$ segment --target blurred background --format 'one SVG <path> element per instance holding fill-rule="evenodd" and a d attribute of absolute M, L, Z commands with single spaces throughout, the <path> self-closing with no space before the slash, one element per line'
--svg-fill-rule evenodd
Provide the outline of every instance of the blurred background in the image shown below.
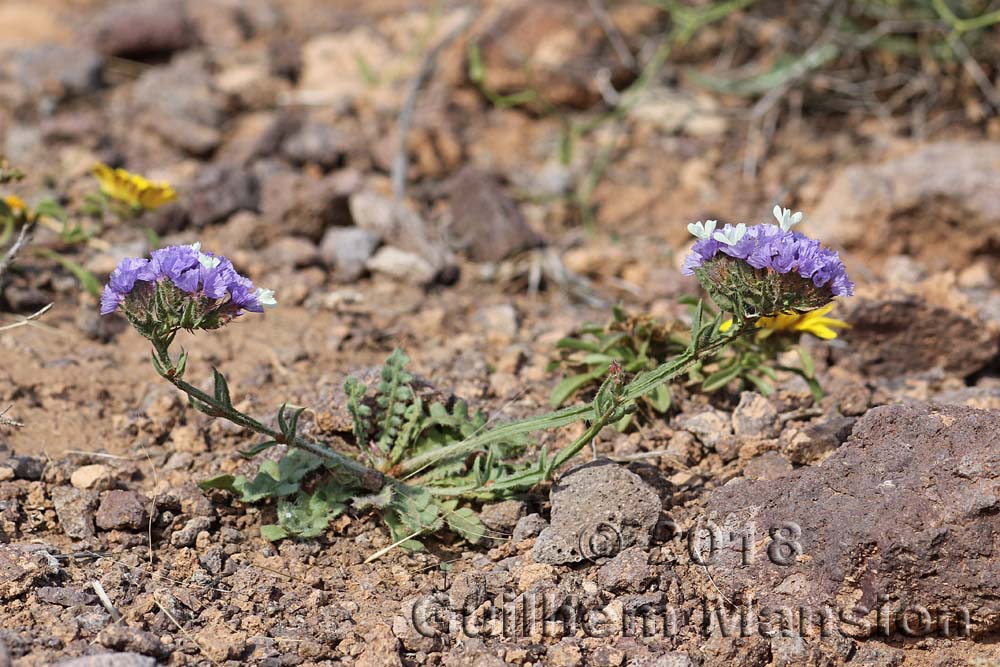
<path fill-rule="evenodd" d="M 613 303 L 664 316 L 677 312 L 677 297 L 698 290 L 677 271 L 693 220 L 765 222 L 776 203 L 807 213 L 803 230 L 842 251 L 858 285 L 907 289 L 899 301 L 855 306 L 854 350 L 871 372 L 890 376 L 945 366 L 966 379 L 990 367 L 996 351 L 986 325 L 999 321 L 1000 175 L 998 63 L 1000 3 L 983 0 L 773 1 L 569 0 L 481 2 L 207 0 L 191 1 L 4 0 L 0 6 L 0 148 L 7 163 L 27 176 L 3 187 L 31 204 L 51 197 L 68 211 L 68 221 L 48 220 L 3 281 L 0 306 L 22 316 L 56 302 L 39 326 L 60 330 L 7 344 L 7 399 L 73 415 L 110 401 L 79 379 L 100 371 L 122 407 L 136 407 L 132 388 L 146 353 L 118 318 L 98 318 L 95 294 L 117 261 L 164 243 L 201 241 L 278 293 L 282 320 L 221 335 L 228 348 L 202 353 L 247 366 L 244 381 L 293 385 L 379 358 L 399 343 L 473 395 L 509 397 L 548 381 L 544 369 L 551 342 L 585 320 L 604 321 Z M 125 223 L 89 218 L 79 203 L 97 188 L 90 169 L 99 161 L 172 184 L 178 201 Z M 489 374 L 505 359 L 511 370 L 502 381 Z"/>

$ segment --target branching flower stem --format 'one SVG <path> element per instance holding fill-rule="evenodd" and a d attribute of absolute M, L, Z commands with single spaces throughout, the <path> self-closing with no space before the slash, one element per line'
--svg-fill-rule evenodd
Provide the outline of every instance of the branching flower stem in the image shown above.
<path fill-rule="evenodd" d="M 330 465 L 356 478 L 364 488 L 376 492 L 386 485 L 401 486 L 425 469 L 447 460 L 470 454 L 518 435 L 557 428 L 579 422 L 590 423 L 585 432 L 547 461 L 544 456 L 536 468 L 496 482 L 491 489 L 498 492 L 529 488 L 552 477 L 552 473 L 574 457 L 597 437 L 601 430 L 635 409 L 636 400 L 688 370 L 697 362 L 713 354 L 753 328 L 744 323 L 725 332 L 719 331 L 719 318 L 710 323 L 700 323 L 700 308 L 692 330 L 692 344 L 686 351 L 652 371 L 640 374 L 626 385 L 621 378 L 609 377 L 592 403 L 569 407 L 542 415 L 508 423 L 486 431 L 449 446 L 439 448 L 403 461 L 387 475 L 319 443 L 299 437 L 295 432 L 296 414 L 289 425 L 283 416 L 285 405 L 279 413 L 279 428 L 275 429 L 237 410 L 232 404 L 222 375 L 216 371 L 216 391 L 214 396 L 183 380 L 187 357 L 183 351 L 175 362 L 168 349 L 175 336 L 152 337 L 154 366 L 159 374 L 187 395 L 193 406 L 212 417 L 219 417 L 271 439 L 270 444 L 284 444 L 305 450 L 325 460 Z M 473 495 L 484 492 L 481 487 L 427 488 L 434 495 Z"/>

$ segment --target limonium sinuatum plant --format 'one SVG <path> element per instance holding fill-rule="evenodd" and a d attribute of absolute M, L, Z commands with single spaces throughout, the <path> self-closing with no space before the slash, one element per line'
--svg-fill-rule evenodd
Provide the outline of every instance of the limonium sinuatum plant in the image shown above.
<path fill-rule="evenodd" d="M 248 313 L 256 313 L 276 304 L 272 292 L 258 288 L 223 257 L 201 250 L 200 245 L 174 246 L 153 252 L 149 258 L 123 260 L 112 274 L 100 301 L 103 314 L 121 311 L 135 329 L 152 342 L 156 372 L 187 394 L 193 406 L 206 414 L 225 419 L 268 438 L 245 453 L 252 455 L 276 444 L 288 445 L 291 451 L 280 463 L 265 463 L 254 480 L 224 476 L 207 481 L 206 486 L 230 490 L 249 503 L 268 497 L 278 498 L 279 525 L 266 527 L 269 539 L 322 534 L 331 518 L 347 508 L 378 511 L 389 528 L 393 547 L 420 548 L 419 536 L 446 528 L 473 542 L 486 533 L 466 501 L 477 499 L 497 499 L 524 492 L 545 481 L 598 437 L 601 430 L 637 411 L 637 402 L 744 336 L 760 333 L 759 322 L 817 311 L 818 316 L 798 323 L 822 332 L 824 309 L 834 297 L 850 295 L 854 289 L 837 254 L 790 228 L 803 216 L 776 208 L 777 225 L 727 225 L 718 230 L 713 221 L 688 226 L 699 239 L 684 265 L 684 273 L 694 273 L 719 307 L 733 314 L 732 321 L 697 302 L 692 308 L 690 332 L 672 356 L 656 366 L 627 370 L 619 360 L 612 361 L 592 400 L 526 419 L 491 426 L 482 415 L 460 402 L 450 406 L 423 402 L 416 393 L 401 350 L 389 356 L 374 387 L 350 379 L 345 386 L 357 453 L 353 458 L 297 433 L 301 409 L 282 404 L 273 428 L 234 407 L 224 375 L 214 368 L 214 391 L 206 392 L 184 381 L 186 353 L 173 357 L 169 349 L 178 330 L 215 330 Z M 533 460 L 510 460 L 527 445 L 525 434 L 582 423 L 583 433 L 551 456 L 544 447 Z M 303 485 L 298 482 L 322 468 L 325 472 L 319 482 Z"/>

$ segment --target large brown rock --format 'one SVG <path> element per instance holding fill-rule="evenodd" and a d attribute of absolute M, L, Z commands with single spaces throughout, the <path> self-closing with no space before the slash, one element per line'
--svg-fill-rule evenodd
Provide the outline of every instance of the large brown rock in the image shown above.
<path fill-rule="evenodd" d="M 963 621 L 967 612 L 972 636 L 985 636 L 1000 630 L 1000 537 L 1000 446 L 1000 413 L 955 406 L 917 404 L 876 407 L 859 420 L 849 440 L 819 466 L 803 468 L 778 480 L 731 484 L 714 491 L 707 500 L 708 517 L 721 527 L 720 535 L 743 535 L 752 525 L 756 530 L 752 563 L 741 567 L 739 554 L 722 550 L 712 570 L 713 581 L 724 595 L 743 604 L 752 596 L 754 610 L 790 608 L 797 626 L 799 609 L 805 609 L 813 629 L 818 629 L 818 614 L 826 608 L 850 618 L 854 624 L 838 619 L 830 628 L 855 637 L 943 634 L 946 620 L 953 635 L 964 630 Z M 780 628 L 780 618 L 772 614 L 765 619 Z M 768 532 L 783 526 L 776 539 Z"/>
<path fill-rule="evenodd" d="M 933 269 L 951 268 L 957 270 L 965 267 L 972 256 L 988 252 L 1000 242 L 1000 142 L 961 143 L 945 142 L 930 144 L 906 156 L 877 165 L 859 165 L 846 168 L 834 180 L 808 222 L 810 230 L 815 236 L 878 260 L 893 254 L 907 254 L 917 257 Z"/>
<path fill-rule="evenodd" d="M 459 243 L 466 248 L 472 260 L 493 262 L 499 261 L 516 252 L 541 245 L 543 240 L 525 221 L 515 201 L 500 185 L 495 178 L 473 167 L 465 167 L 455 176 L 450 185 L 452 221 L 453 231 Z"/>
<path fill-rule="evenodd" d="M 834 358 L 840 364 L 874 378 L 891 378 L 938 369 L 954 375 L 965 377 L 981 369 L 995 359 L 1000 348 L 996 331 L 986 324 L 958 293 L 944 287 L 928 283 L 915 288 L 876 286 L 859 290 L 856 297 L 845 301 L 839 312 L 853 327 L 840 335 L 844 345 L 833 349 Z"/>
<path fill-rule="evenodd" d="M 487 88 L 502 94 L 513 94 L 534 91 L 544 102 L 535 97 L 528 105 L 545 108 L 546 103 L 584 108 L 600 101 L 599 78 L 606 75 L 611 86 L 622 88 L 636 75 L 627 44 L 611 41 L 595 14 L 584 4 L 571 0 L 551 0 L 543 3 L 520 2 L 502 13 L 486 30 L 480 44 L 484 82 Z M 614 6 L 608 19 L 615 27 L 615 36 L 636 34 L 640 28 L 654 25 L 656 14 L 652 7 L 625 1 Z"/>

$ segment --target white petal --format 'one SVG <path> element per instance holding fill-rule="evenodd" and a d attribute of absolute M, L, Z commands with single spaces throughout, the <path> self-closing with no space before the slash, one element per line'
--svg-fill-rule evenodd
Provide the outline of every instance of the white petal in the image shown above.
<path fill-rule="evenodd" d="M 775 205 L 772 212 L 774 216 L 780 224 L 782 221 L 782 207 L 779 205 Z"/>
<path fill-rule="evenodd" d="M 688 231 L 694 236 L 701 239 L 706 238 L 704 229 L 700 221 L 696 223 L 689 223 L 687 226 Z"/>
<path fill-rule="evenodd" d="M 801 211 L 793 214 L 791 217 L 790 221 L 792 225 L 798 224 L 803 218 L 803 214 Z"/>
<path fill-rule="evenodd" d="M 705 224 L 705 238 L 709 238 L 712 234 L 716 228 L 717 224 L 717 220 L 708 220 Z"/>
<path fill-rule="evenodd" d="M 256 295 L 258 303 L 265 308 L 273 308 L 277 306 L 277 302 L 274 295 L 275 294 L 273 290 L 262 288 L 258 288 Z"/>
<path fill-rule="evenodd" d="M 208 269 L 216 268 L 221 262 L 220 257 L 211 256 L 203 253 L 199 253 L 198 260 L 201 265 Z"/>

